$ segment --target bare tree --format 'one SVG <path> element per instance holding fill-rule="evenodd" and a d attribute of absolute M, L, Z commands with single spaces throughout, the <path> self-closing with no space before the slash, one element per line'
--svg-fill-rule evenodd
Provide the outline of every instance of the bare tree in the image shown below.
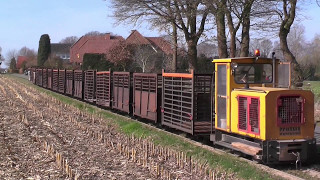
<path fill-rule="evenodd" d="M 85 36 L 94 36 L 100 35 L 104 34 L 99 32 L 99 31 L 91 31 L 87 33 L 86 32 Z"/>
<path fill-rule="evenodd" d="M 19 50 L 17 54 L 20 56 L 33 57 L 37 55 L 36 51 L 25 46 L 23 47 Z"/>
<path fill-rule="evenodd" d="M 218 56 L 218 49 L 216 45 L 211 43 L 203 42 L 199 44 L 198 44 L 197 48 L 198 54 L 198 56 L 203 55 L 206 57 L 210 58 L 214 58 Z"/>
<path fill-rule="evenodd" d="M 304 49 L 303 51 L 306 42 L 305 41 L 305 36 L 304 38 L 305 30 L 304 25 L 294 24 L 291 29 L 289 34 L 288 35 L 288 45 L 290 50 L 297 60 L 298 61 L 303 56 L 306 51 Z"/>
<path fill-rule="evenodd" d="M 297 51 L 300 51 L 296 57 L 297 57 L 297 61 L 299 64 L 302 70 L 302 75 L 303 79 L 316 80 L 320 77 L 320 56 L 319 58 L 320 50 L 320 35 L 315 35 L 315 36 L 311 42 L 305 42 L 304 38 L 299 39 L 301 40 L 293 39 L 289 39 L 290 41 L 294 41 L 293 47 L 297 47 Z M 294 55 L 294 52 L 295 48 L 291 48 L 292 44 L 290 42 L 289 48 L 291 49 Z M 292 35 L 294 31 L 289 32 L 289 37 L 294 35 Z M 299 37 L 303 37 L 303 34 L 298 36 Z"/>
<path fill-rule="evenodd" d="M 270 32 L 270 26 L 275 27 L 276 22 L 273 17 L 275 14 L 271 7 L 276 3 L 262 0 L 247 0 L 243 1 L 227 0 L 205 0 L 206 5 L 214 15 L 216 22 L 217 37 L 219 53 L 220 57 L 228 57 L 228 48 L 230 57 L 241 56 L 249 56 L 250 33 L 250 29 L 252 28 L 256 31 L 265 31 Z M 240 29 L 242 32 L 239 38 L 237 33 Z M 240 47 L 239 54 L 237 54 L 238 47 Z M 228 36 L 226 36 L 226 32 L 228 32 Z M 237 44 L 240 42 L 239 46 Z"/>
<path fill-rule="evenodd" d="M 292 63 L 293 67 L 293 82 L 297 82 L 302 80 L 302 71 L 295 57 L 290 50 L 288 46 L 288 43 L 287 38 L 290 31 L 290 29 L 295 19 L 296 15 L 296 10 L 297 0 L 282 0 L 282 7 L 281 11 L 278 11 L 279 16 L 281 20 L 280 31 L 279 29 L 280 47 L 281 49 L 285 60 Z"/>
<path fill-rule="evenodd" d="M 196 69 L 197 59 L 197 43 L 203 32 L 208 13 L 205 7 L 202 5 L 201 0 L 187 1 L 189 0 L 138 0 L 134 1 L 120 0 L 113 0 L 113 8 L 115 9 L 114 18 L 115 16 L 120 23 L 126 20 L 134 24 L 138 22 L 138 20 L 144 20 L 153 21 L 160 18 L 165 23 L 161 25 L 166 25 L 170 24 L 183 32 L 188 48 L 188 54 L 189 64 L 191 68 Z"/>
<path fill-rule="evenodd" d="M 272 53 L 273 45 L 272 41 L 268 39 L 263 39 L 260 43 L 260 48 L 261 56 L 264 57 L 270 57 L 268 56 Z"/>
<path fill-rule="evenodd" d="M 189 63 L 189 67 L 195 69 L 197 69 L 197 46 L 199 39 L 204 31 L 204 29 L 206 21 L 208 15 L 208 11 L 206 7 L 203 7 L 200 0 L 190 1 L 182 1 L 174 0 L 175 11 L 177 18 L 177 24 L 176 22 L 177 27 L 183 31 L 184 33 L 188 48 L 188 54 L 187 52 Z M 197 26 L 197 22 L 199 19 L 199 26 Z M 198 16 L 200 16 L 199 18 L 198 20 Z"/>
<path fill-rule="evenodd" d="M 14 57 L 10 59 L 10 62 L 9 67 L 11 71 L 11 72 L 16 69 L 16 65 L 17 61 L 16 63 L 16 58 Z"/>
<path fill-rule="evenodd" d="M 151 72 L 154 70 L 156 61 L 162 59 L 158 59 L 157 56 L 159 55 L 157 51 L 155 49 L 148 45 L 140 45 L 135 47 L 133 59 L 138 66 L 139 67 L 141 68 L 142 72 Z"/>
<path fill-rule="evenodd" d="M 241 22 L 242 17 L 238 10 L 238 6 L 235 1 L 231 0 L 228 0 L 227 2 L 227 6 L 225 11 L 226 13 L 227 22 L 230 35 L 230 57 L 235 57 L 236 55 L 236 50 L 237 48 L 236 43 L 236 39 L 237 31 L 239 30 L 242 20 Z"/>
<path fill-rule="evenodd" d="M 25 46 L 23 47 L 18 51 L 17 55 L 19 56 L 23 56 L 27 57 L 26 63 L 25 61 L 24 63 L 26 68 L 34 66 L 38 65 L 37 64 L 37 55 L 36 51 Z"/>
<path fill-rule="evenodd" d="M 69 44 L 73 44 L 79 40 L 80 39 L 76 36 L 70 36 L 68 37 L 67 37 L 61 40 L 60 43 Z"/>
<path fill-rule="evenodd" d="M 17 59 L 18 54 L 16 50 L 14 49 L 10 50 L 9 50 L 6 55 L 6 59 L 5 63 L 7 66 L 11 66 L 10 65 L 12 59 Z"/>
<path fill-rule="evenodd" d="M 273 49 L 273 44 L 271 40 L 264 38 L 262 39 L 252 39 L 250 44 L 250 51 L 251 55 L 253 55 L 255 50 L 258 49 L 260 50 L 260 56 L 263 57 L 268 57 L 271 53 Z"/>
<path fill-rule="evenodd" d="M 218 51 L 219 55 L 220 58 L 224 58 L 228 57 L 226 32 L 225 19 L 225 15 L 227 10 L 226 5 L 227 4 L 226 0 L 221 0 L 211 1 L 207 0 L 206 2 L 206 6 L 209 8 L 210 12 L 210 13 L 214 14 L 217 28 L 216 27 L 217 31 Z"/>
<path fill-rule="evenodd" d="M 132 45 L 128 44 L 124 41 L 120 41 L 118 45 L 111 48 L 108 55 L 107 54 L 107 59 L 109 60 L 116 65 L 121 67 L 124 70 L 122 71 L 126 71 L 133 60 L 133 49 Z"/>
<path fill-rule="evenodd" d="M 275 52 L 275 54 L 276 58 L 282 60 L 283 62 L 284 59 L 282 51 L 280 46 L 280 42 L 279 41 L 275 41 L 273 44 L 273 50 L 271 51 Z"/>

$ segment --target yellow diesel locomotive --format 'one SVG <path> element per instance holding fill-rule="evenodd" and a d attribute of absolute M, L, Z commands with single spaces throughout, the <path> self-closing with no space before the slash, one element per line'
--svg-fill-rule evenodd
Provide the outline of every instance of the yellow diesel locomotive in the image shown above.
<path fill-rule="evenodd" d="M 273 58 L 262 58 L 257 57 L 217 59 L 212 60 L 215 65 L 215 96 L 214 100 L 215 116 L 215 132 L 210 135 L 210 139 L 215 144 L 235 150 L 251 156 L 255 159 L 266 164 L 276 164 L 286 162 L 303 162 L 312 161 L 316 155 L 316 141 L 314 138 L 314 97 L 311 91 L 295 89 L 290 89 L 290 64 L 280 62 L 273 54 Z"/>

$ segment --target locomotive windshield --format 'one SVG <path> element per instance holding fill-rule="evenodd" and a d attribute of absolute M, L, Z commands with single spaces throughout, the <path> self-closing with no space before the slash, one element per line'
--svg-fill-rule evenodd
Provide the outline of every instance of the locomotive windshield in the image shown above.
<path fill-rule="evenodd" d="M 234 69 L 235 82 L 239 84 L 257 84 L 268 83 L 272 83 L 272 64 L 239 64 L 238 63 L 237 68 Z"/>

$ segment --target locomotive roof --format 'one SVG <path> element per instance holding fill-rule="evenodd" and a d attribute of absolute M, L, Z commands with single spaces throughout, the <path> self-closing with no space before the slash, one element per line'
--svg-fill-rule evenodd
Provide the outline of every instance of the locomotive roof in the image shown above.
<path fill-rule="evenodd" d="M 297 93 L 303 91 L 307 91 L 309 90 L 294 89 L 284 88 L 280 88 L 276 87 L 278 88 L 268 87 L 259 87 L 253 86 L 248 89 L 244 88 L 238 88 L 233 90 L 244 91 L 249 91 L 256 92 L 258 91 L 262 93 L 267 93 L 277 91 L 278 93 L 278 91 L 295 92 L 298 94 L 300 93 Z"/>
<path fill-rule="evenodd" d="M 263 58 L 259 57 L 257 61 L 255 61 L 256 57 L 237 57 L 233 58 L 227 58 L 219 59 L 215 59 L 211 62 L 216 63 L 229 63 L 233 62 L 242 63 L 254 63 L 252 62 L 259 63 L 272 63 L 272 59 L 270 58 Z M 279 61 L 279 59 L 275 59 L 278 61 Z"/>

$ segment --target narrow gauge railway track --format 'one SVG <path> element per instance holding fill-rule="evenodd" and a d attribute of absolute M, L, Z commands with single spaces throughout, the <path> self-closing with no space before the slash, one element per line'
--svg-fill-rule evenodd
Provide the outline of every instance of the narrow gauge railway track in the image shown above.
<path fill-rule="evenodd" d="M 266 171 L 271 172 L 271 173 L 284 178 L 287 179 L 299 179 L 298 177 L 281 171 L 276 169 L 274 169 L 264 165 L 258 164 L 247 159 L 242 159 L 249 163 L 253 164 L 258 167 L 258 168 L 263 169 Z M 200 146 L 208 150 L 219 154 L 220 153 L 224 153 L 224 152 L 220 150 L 207 145 L 205 145 L 199 142 L 186 138 L 182 137 L 176 133 L 175 132 L 171 132 L 171 134 L 175 136 L 179 136 L 179 137 L 184 139 L 184 140 L 189 142 L 198 146 Z M 154 125 L 145 124 L 147 125 L 145 126 L 149 126 L 151 128 L 155 128 Z M 160 129 L 158 129 L 156 130 L 162 131 L 164 131 Z M 127 116 L 126 118 L 128 118 Z"/>

